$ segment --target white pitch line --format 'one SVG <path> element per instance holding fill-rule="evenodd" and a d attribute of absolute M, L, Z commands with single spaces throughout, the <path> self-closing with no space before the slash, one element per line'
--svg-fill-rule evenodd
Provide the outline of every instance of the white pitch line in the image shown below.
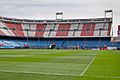
<path fill-rule="evenodd" d="M 68 74 L 56 73 L 52 73 L 40 72 L 35 72 L 23 71 L 17 71 L 5 70 L 0 70 L 0 72 L 9 72 L 16 73 L 20 73 L 33 74 L 39 74 L 43 75 L 41 74 L 46 75 L 57 75 L 60 76 L 58 75 L 63 76 L 79 76 L 81 75 L 73 74 Z"/>
<path fill-rule="evenodd" d="M 21 73 L 30 74 L 34 74 L 47 75 L 54 75 L 58 76 L 56 75 L 61 76 L 68 76 L 81 77 L 81 75 L 73 74 L 68 74 L 56 73 L 51 73 L 39 72 L 35 72 L 23 71 L 17 71 L 5 70 L 0 70 L 0 72 L 6 72 L 17 73 Z M 110 76 L 100 76 L 88 75 L 84 75 L 82 76 L 91 77 L 99 77 L 97 78 L 102 77 L 115 78 L 120 78 L 120 77 Z"/>
<path fill-rule="evenodd" d="M 96 57 L 96 55 L 90 62 L 84 70 L 80 75 L 83 76 L 90 66 Z"/>

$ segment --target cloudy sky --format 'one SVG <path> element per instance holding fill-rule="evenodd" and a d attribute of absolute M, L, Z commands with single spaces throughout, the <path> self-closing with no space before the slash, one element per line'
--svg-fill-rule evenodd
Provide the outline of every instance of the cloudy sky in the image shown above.
<path fill-rule="evenodd" d="M 114 29 L 114 35 L 116 35 L 117 25 L 120 24 L 120 7 L 119 9 L 120 4 L 120 0 L 0 0 L 0 16 L 3 16 L 17 18 L 36 19 L 55 19 L 55 13 L 58 12 L 63 12 L 64 14 L 64 18 L 67 19 L 71 18 L 75 18 L 79 19 L 80 18 L 93 18 L 104 17 L 104 12 L 105 10 L 112 9 L 114 13 L 114 20 L 113 25 Z"/>

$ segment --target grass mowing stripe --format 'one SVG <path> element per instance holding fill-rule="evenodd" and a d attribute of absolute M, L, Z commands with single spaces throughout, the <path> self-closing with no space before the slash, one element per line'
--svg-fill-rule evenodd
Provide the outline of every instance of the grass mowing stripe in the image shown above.
<path fill-rule="evenodd" d="M 90 66 L 96 57 L 96 55 L 90 62 L 84 70 L 80 75 L 83 76 Z"/>
<path fill-rule="evenodd" d="M 66 74 L 56 73 L 52 73 L 40 72 L 35 72 L 23 71 L 17 71 L 5 70 L 0 70 L 0 72 L 4 72 L 13 73 L 22 73 L 31 74 L 35 74 L 48 75 L 56 75 L 60 76 L 58 75 L 63 76 L 79 76 L 81 75 L 71 74 Z"/>

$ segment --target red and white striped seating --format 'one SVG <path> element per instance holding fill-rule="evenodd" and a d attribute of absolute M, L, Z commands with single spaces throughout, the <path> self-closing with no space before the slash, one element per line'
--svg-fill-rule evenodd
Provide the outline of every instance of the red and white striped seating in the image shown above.
<path fill-rule="evenodd" d="M 60 22 L 53 23 L 55 22 L 51 23 L 46 23 L 42 22 L 38 23 L 28 23 L 20 22 L 0 21 L 0 35 L 4 36 L 8 36 L 25 37 L 108 37 L 110 36 L 111 28 L 111 24 L 112 26 L 111 22 L 101 22 L 97 23 L 93 22 L 89 23 L 74 23 L 70 22 L 66 23 L 63 22 L 59 23 Z"/>

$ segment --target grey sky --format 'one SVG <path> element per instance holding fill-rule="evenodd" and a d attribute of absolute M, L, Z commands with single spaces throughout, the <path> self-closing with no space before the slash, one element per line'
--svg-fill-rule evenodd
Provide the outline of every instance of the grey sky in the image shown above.
<path fill-rule="evenodd" d="M 116 31 L 118 23 L 119 25 L 120 23 L 120 10 L 119 8 L 120 4 L 120 0 L 0 0 L 0 16 L 12 17 L 16 18 L 20 18 L 35 19 L 55 19 L 55 13 L 57 12 L 61 12 L 61 10 L 64 14 L 64 18 L 89 18 L 104 17 L 104 10 L 108 9 L 112 9 L 114 12 L 114 18 L 113 27 L 115 27 L 114 30 Z M 116 35 L 115 31 L 114 34 L 115 35 Z"/>

